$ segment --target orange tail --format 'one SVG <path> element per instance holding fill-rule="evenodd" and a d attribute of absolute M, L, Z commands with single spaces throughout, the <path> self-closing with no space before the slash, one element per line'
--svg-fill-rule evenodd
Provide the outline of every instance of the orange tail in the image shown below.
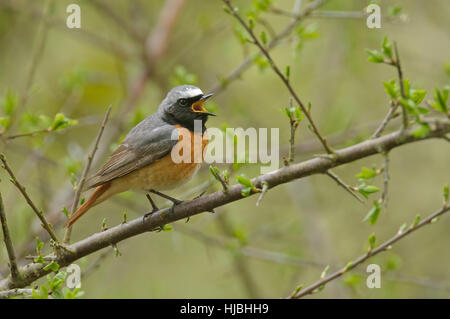
<path fill-rule="evenodd" d="M 94 192 L 83 205 L 79 207 L 76 211 L 68 220 L 65 224 L 64 227 L 70 227 L 83 215 L 91 208 L 97 204 L 99 203 L 97 201 L 101 195 L 105 193 L 106 190 L 110 187 L 110 183 L 106 184 L 104 184 L 97 187 Z"/>

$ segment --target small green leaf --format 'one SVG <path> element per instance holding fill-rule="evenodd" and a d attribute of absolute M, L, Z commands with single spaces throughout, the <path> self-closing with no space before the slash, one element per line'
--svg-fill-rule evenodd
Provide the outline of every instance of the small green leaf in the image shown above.
<path fill-rule="evenodd" d="M 422 102 L 426 95 L 426 90 L 420 90 L 412 89 L 410 92 L 411 99 L 413 100 L 415 104 L 419 104 Z"/>
<path fill-rule="evenodd" d="M 413 223 L 412 227 L 415 228 L 419 223 L 421 219 L 420 215 L 416 215 L 416 216 Z"/>
<path fill-rule="evenodd" d="M 346 272 L 352 268 L 353 267 L 353 263 L 351 262 L 347 263 L 347 264 L 344 269 L 344 272 Z"/>
<path fill-rule="evenodd" d="M 327 265 L 324 270 L 323 270 L 321 274 L 320 279 L 322 279 L 326 277 L 330 267 L 331 266 Z"/>
<path fill-rule="evenodd" d="M 252 187 L 246 187 L 241 190 L 241 195 L 244 197 L 246 197 L 250 195 L 252 190 Z"/>
<path fill-rule="evenodd" d="M 413 132 L 414 137 L 418 138 L 422 138 L 426 137 L 429 133 L 430 132 L 430 128 L 428 124 L 426 123 L 421 123 Z"/>
<path fill-rule="evenodd" d="M 363 222 L 368 221 L 369 221 L 369 224 L 372 225 L 376 224 L 381 208 L 379 202 L 376 200 L 374 200 L 373 203 L 374 206 L 372 208 L 368 213 L 363 220 Z"/>
<path fill-rule="evenodd" d="M 65 117 L 66 116 L 62 113 L 57 113 L 54 118 L 53 122 L 49 129 L 51 131 L 55 131 L 68 127 L 73 126 L 78 124 L 78 122 L 77 120 L 73 120 L 69 118 Z"/>
<path fill-rule="evenodd" d="M 399 89 L 395 82 L 395 79 L 390 80 L 392 81 L 386 82 L 388 81 L 383 81 L 383 84 L 385 89 L 389 96 L 393 99 L 397 98 L 399 94 Z"/>
<path fill-rule="evenodd" d="M 369 244 L 370 250 L 373 250 L 375 248 L 376 238 L 375 233 L 372 233 L 369 237 Z"/>
<path fill-rule="evenodd" d="M 301 284 L 297 286 L 294 292 L 294 295 L 298 294 L 300 292 L 304 285 L 302 284 Z"/>
<path fill-rule="evenodd" d="M 383 63 L 384 61 L 384 59 L 380 52 L 379 52 L 375 50 L 366 49 L 366 53 L 367 52 L 369 56 L 368 61 L 374 63 Z"/>
<path fill-rule="evenodd" d="M 407 224 L 405 223 L 401 225 L 399 229 L 398 234 L 400 234 L 404 232 L 407 228 Z"/>
<path fill-rule="evenodd" d="M 69 218 L 69 214 L 70 214 L 66 207 L 64 206 L 62 210 L 62 211 L 67 218 Z"/>
<path fill-rule="evenodd" d="M 170 232 L 173 231 L 174 227 L 170 225 L 165 225 L 162 227 L 162 231 L 166 232 Z"/>
<path fill-rule="evenodd" d="M 253 185 L 250 179 L 249 179 L 244 175 L 240 175 L 236 176 L 237 181 L 241 184 L 241 185 L 252 188 L 253 186 Z"/>
<path fill-rule="evenodd" d="M 443 190 L 443 192 L 444 204 L 448 204 L 449 200 L 449 185 L 447 184 L 448 185 L 444 185 Z"/>
<path fill-rule="evenodd" d="M 55 262 L 52 262 L 50 263 L 43 268 L 43 270 L 47 271 L 48 270 L 52 270 L 50 271 L 57 272 L 59 270 L 60 266 L 59 264 Z"/>
<path fill-rule="evenodd" d="M 263 31 L 262 30 L 260 37 L 263 44 L 266 45 L 267 43 L 267 37 L 265 32 Z"/>
<path fill-rule="evenodd" d="M 388 58 L 392 59 L 392 46 L 390 42 L 389 41 L 385 35 L 382 46 L 382 51 Z"/>
<path fill-rule="evenodd" d="M 373 185 L 368 185 L 364 183 L 360 185 L 359 185 L 357 189 L 359 193 L 360 193 L 367 199 L 369 195 L 375 193 L 379 191 L 379 188 Z"/>
<path fill-rule="evenodd" d="M 290 75 L 290 67 L 291 66 L 287 65 L 285 71 L 285 76 L 289 81 Z"/>
<path fill-rule="evenodd" d="M 38 236 L 37 238 L 36 236 L 36 250 L 38 254 L 39 254 L 44 245 L 44 242 L 40 241 Z"/>
<path fill-rule="evenodd" d="M 376 170 L 374 169 L 370 169 L 366 167 L 362 167 L 361 170 L 362 171 L 355 176 L 358 178 L 364 180 L 370 179 L 376 176 L 377 174 Z"/>

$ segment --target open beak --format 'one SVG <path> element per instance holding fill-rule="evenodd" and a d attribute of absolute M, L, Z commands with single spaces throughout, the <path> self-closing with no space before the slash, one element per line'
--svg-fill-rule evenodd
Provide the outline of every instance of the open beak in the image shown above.
<path fill-rule="evenodd" d="M 207 95 L 203 95 L 198 101 L 193 103 L 191 107 L 191 111 L 195 113 L 200 113 L 211 116 L 216 116 L 216 114 L 208 112 L 205 108 L 204 106 L 204 102 L 214 95 L 212 94 L 205 94 Z"/>

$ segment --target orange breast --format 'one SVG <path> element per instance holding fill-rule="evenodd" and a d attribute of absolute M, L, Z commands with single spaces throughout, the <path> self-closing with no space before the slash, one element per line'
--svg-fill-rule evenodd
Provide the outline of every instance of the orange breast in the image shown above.
<path fill-rule="evenodd" d="M 184 151 L 190 149 L 190 157 L 183 157 L 189 159 L 185 162 L 177 163 L 173 161 L 171 153 L 149 165 L 120 178 L 120 184 L 127 184 L 129 189 L 139 189 L 148 190 L 152 189 L 159 190 L 165 190 L 174 188 L 188 181 L 197 171 L 200 167 L 203 160 L 203 153 L 208 143 L 208 139 L 205 133 L 196 135 L 188 130 L 180 127 L 178 127 L 180 139 L 176 146 L 180 150 L 179 155 L 182 156 Z M 201 154 L 195 154 L 195 149 L 201 150 Z"/>

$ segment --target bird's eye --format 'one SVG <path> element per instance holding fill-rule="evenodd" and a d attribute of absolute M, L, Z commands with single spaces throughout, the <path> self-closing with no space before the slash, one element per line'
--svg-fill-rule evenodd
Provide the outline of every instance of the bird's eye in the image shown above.
<path fill-rule="evenodd" d="M 186 106 L 188 102 L 187 101 L 186 99 L 179 99 L 179 101 L 178 101 L 181 106 Z"/>

